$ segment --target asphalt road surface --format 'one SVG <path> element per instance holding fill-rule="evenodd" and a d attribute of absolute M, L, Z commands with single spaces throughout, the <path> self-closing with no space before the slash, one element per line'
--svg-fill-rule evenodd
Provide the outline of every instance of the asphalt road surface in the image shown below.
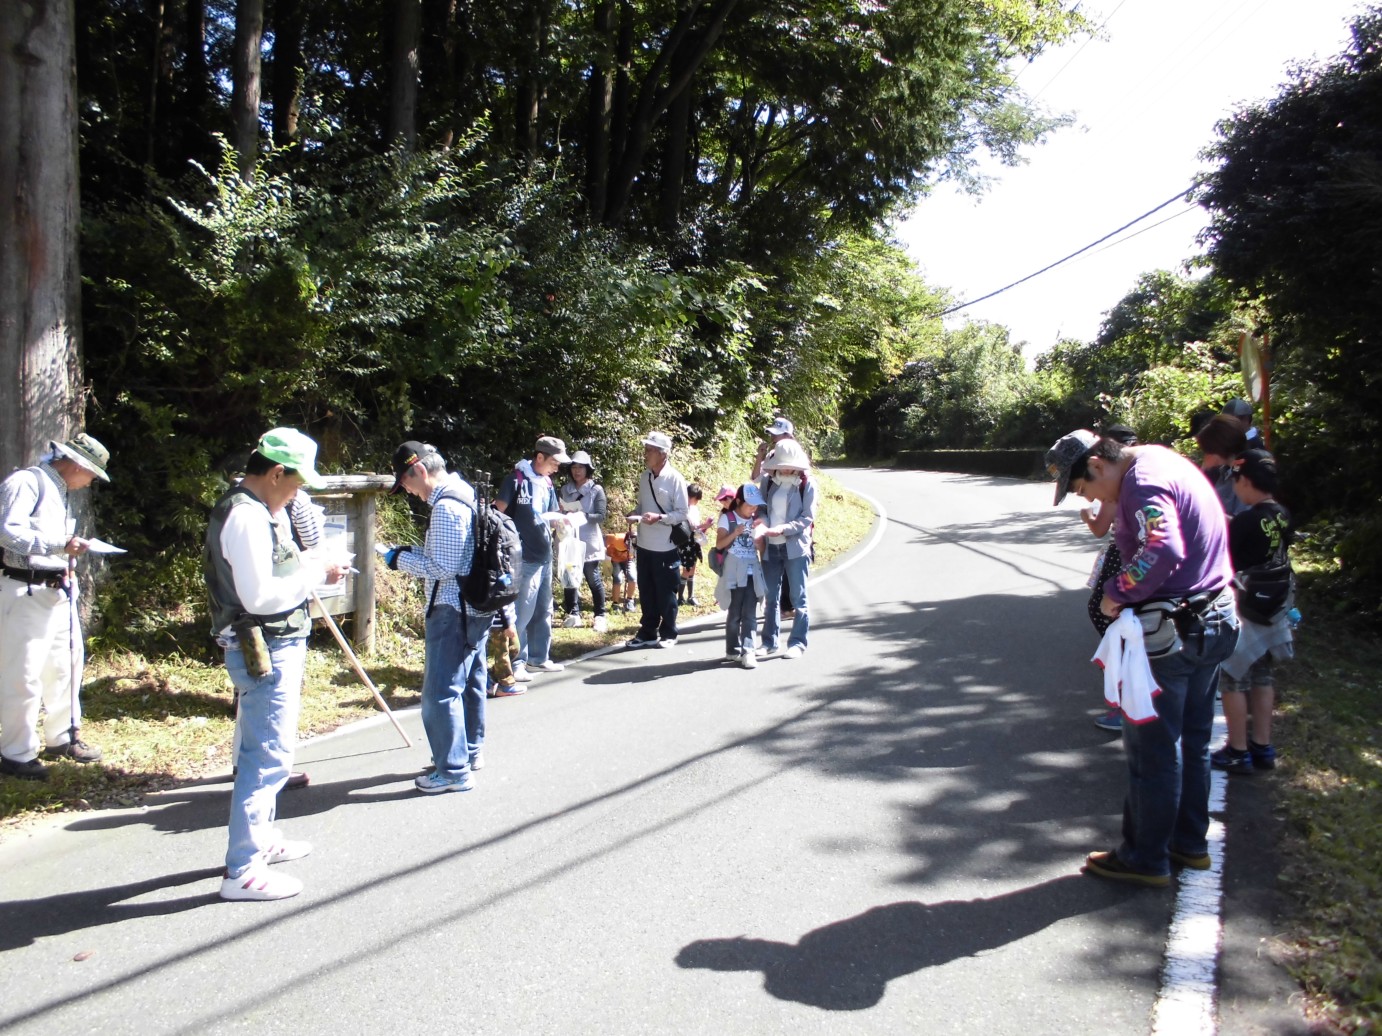
<path fill-rule="evenodd" d="M 229 785 L 214 780 L 155 795 L 143 809 L 80 815 L 0 847 L 0 1024 L 5 1033 L 727 1033 L 1148 1033 L 1175 893 L 1119 887 L 1077 873 L 1084 853 L 1116 843 L 1124 777 L 1120 742 L 1091 725 L 1102 704 L 1083 586 L 1097 547 L 1069 508 L 1051 509 L 1049 484 L 917 472 L 841 471 L 844 482 L 879 501 L 886 513 L 875 538 L 811 587 L 811 647 L 802 659 L 769 661 L 753 672 L 725 666 L 721 625 L 686 632 L 676 649 L 615 652 L 536 679 L 528 696 L 490 702 L 486 765 L 472 793 L 422 797 L 410 784 L 427 762 L 418 712 L 401 714 L 414 749 L 381 722 L 306 744 L 298 753 L 314 784 L 280 797 L 283 833 L 315 844 L 312 856 L 283 866 L 307 884 L 302 896 L 275 904 L 218 901 Z M 1257 951 L 1270 926 L 1270 811 L 1258 802 L 1251 871 L 1228 887 L 1222 1032 L 1302 1032 L 1285 980 Z"/>

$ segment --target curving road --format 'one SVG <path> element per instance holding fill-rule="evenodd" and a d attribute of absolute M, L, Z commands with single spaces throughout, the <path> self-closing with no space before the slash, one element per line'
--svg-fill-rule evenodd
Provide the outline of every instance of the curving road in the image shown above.
<path fill-rule="evenodd" d="M 812 645 L 804 659 L 767 661 L 754 673 L 724 666 L 720 626 L 687 633 L 674 651 L 621 652 L 584 661 L 520 698 L 490 703 L 487 766 L 474 793 L 423 798 L 410 789 L 424 750 L 403 750 L 390 726 L 376 722 L 303 746 L 314 786 L 282 798 L 286 832 L 316 844 L 312 857 L 287 865 L 308 884 L 302 897 L 278 904 L 222 904 L 216 898 L 228 786 L 212 782 L 153 796 L 145 809 L 87 815 L 0 849 L 0 1030 L 17 1033 L 365 1033 L 1148 1033 L 1174 897 L 1079 876 L 1083 853 L 1116 841 L 1124 776 L 1119 743 L 1090 724 L 1101 703 L 1083 587 L 1096 547 L 1071 510 L 1050 508 L 1050 485 L 935 473 L 849 470 L 839 476 L 887 511 L 874 540 L 812 586 Z M 1305 1031 L 1281 1000 L 1289 989 L 1269 967 L 1225 964 L 1224 1032 Z M 1229 897 L 1249 915 L 1225 945 L 1250 957 L 1267 921 L 1249 886 Z M 402 719 L 423 745 L 416 711 Z"/>

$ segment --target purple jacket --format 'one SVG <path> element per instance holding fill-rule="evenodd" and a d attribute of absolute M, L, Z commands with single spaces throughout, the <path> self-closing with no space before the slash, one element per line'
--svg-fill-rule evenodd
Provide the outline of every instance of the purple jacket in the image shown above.
<path fill-rule="evenodd" d="M 1227 586 L 1232 577 L 1225 513 L 1213 488 L 1196 465 L 1162 446 L 1142 446 L 1121 483 L 1115 539 L 1125 566 L 1104 584 L 1105 595 L 1118 604 L 1135 604 L 1154 599 L 1177 599 Z"/>

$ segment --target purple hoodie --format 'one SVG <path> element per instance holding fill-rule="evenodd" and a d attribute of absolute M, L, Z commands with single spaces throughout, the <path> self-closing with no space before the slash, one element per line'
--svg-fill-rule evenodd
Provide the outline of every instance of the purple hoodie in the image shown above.
<path fill-rule="evenodd" d="M 1118 604 L 1134 604 L 1153 599 L 1177 599 L 1225 587 L 1232 578 L 1225 513 L 1212 486 L 1193 463 L 1162 446 L 1142 446 L 1121 482 L 1115 538 L 1125 566 L 1104 584 L 1105 595 Z"/>

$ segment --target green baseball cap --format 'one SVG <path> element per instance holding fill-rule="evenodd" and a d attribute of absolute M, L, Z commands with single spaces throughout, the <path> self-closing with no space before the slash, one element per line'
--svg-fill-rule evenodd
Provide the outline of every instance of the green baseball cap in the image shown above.
<path fill-rule="evenodd" d="M 264 457 L 289 469 L 295 470 L 303 479 L 307 488 L 318 489 L 327 488 L 324 479 L 314 468 L 318 447 L 314 440 L 298 430 L 286 426 L 267 431 L 259 440 L 256 449 Z"/>

